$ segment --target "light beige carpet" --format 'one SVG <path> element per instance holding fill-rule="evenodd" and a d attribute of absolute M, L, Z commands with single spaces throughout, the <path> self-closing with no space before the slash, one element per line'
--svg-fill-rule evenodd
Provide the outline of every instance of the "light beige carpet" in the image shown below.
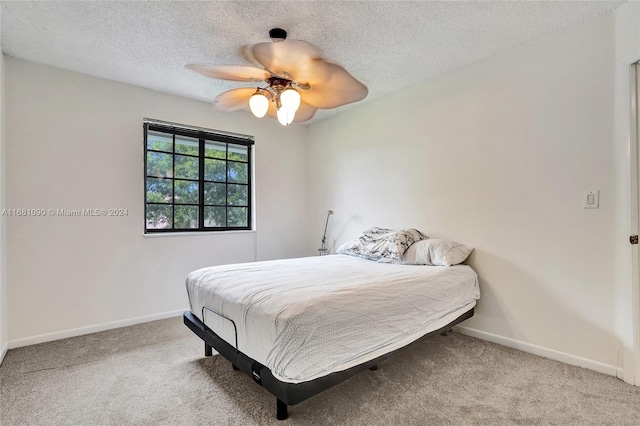
<path fill-rule="evenodd" d="M 204 358 L 202 341 L 183 325 L 181 317 L 164 320 L 9 351 L 0 369 L 0 425 L 11 425 L 400 425 L 568 425 L 640 425 L 640 390 L 615 378 L 531 355 L 454 333 L 446 337 L 437 336 L 404 351 L 380 365 L 377 371 L 367 371 L 298 405 L 289 407 L 289 419 L 281 423 L 275 419 L 275 398 L 241 372 L 233 371 L 230 364 L 220 356 Z"/>

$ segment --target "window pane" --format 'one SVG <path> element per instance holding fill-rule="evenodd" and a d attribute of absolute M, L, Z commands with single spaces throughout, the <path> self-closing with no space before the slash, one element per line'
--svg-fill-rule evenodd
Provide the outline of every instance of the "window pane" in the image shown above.
<path fill-rule="evenodd" d="M 205 159 L 205 180 L 212 181 L 216 181 L 225 182 L 226 168 L 226 161 L 220 160 L 215 160 Z"/>
<path fill-rule="evenodd" d="M 225 205 L 226 199 L 226 184 L 222 183 L 205 183 L 205 204 L 210 205 Z"/>
<path fill-rule="evenodd" d="M 248 162 L 248 148 L 245 146 L 229 144 L 229 151 L 228 158 L 231 160 Z"/>
<path fill-rule="evenodd" d="M 173 198 L 173 180 L 169 179 L 163 179 L 147 178 L 146 181 L 147 182 L 146 199 L 147 202 L 160 203 L 171 203 Z"/>
<path fill-rule="evenodd" d="M 157 132 L 149 131 L 147 133 L 147 149 L 152 150 L 169 152 L 173 152 L 173 136 L 168 134 L 161 133 Z"/>
<path fill-rule="evenodd" d="M 227 205 L 244 206 L 248 206 L 247 194 L 248 196 L 248 186 L 244 185 L 235 185 L 229 184 L 227 187 Z"/>
<path fill-rule="evenodd" d="M 147 176 L 168 177 L 172 177 L 173 163 L 173 155 L 169 154 L 154 152 L 147 152 L 147 168 L 146 172 Z"/>
<path fill-rule="evenodd" d="M 199 166 L 197 157 L 191 157 L 179 155 L 175 155 L 175 178 L 198 179 L 198 170 Z"/>
<path fill-rule="evenodd" d="M 208 157 L 222 159 L 226 159 L 226 144 L 221 142 L 206 141 L 205 144 L 205 157 Z"/>
<path fill-rule="evenodd" d="M 246 227 L 248 220 L 247 215 L 248 209 L 245 207 L 231 207 L 227 209 L 228 218 L 227 219 L 227 226 L 232 227 Z"/>
<path fill-rule="evenodd" d="M 226 207 L 204 207 L 204 213 L 205 217 L 204 224 L 205 227 L 226 227 Z"/>
<path fill-rule="evenodd" d="M 176 141 L 175 151 L 176 153 L 193 155 L 198 156 L 199 154 L 199 141 L 198 139 L 181 136 L 176 135 Z"/>
<path fill-rule="evenodd" d="M 198 206 L 174 206 L 174 228 L 181 229 L 198 228 Z"/>
<path fill-rule="evenodd" d="M 156 205 L 148 204 L 146 207 L 146 225 L 147 229 L 164 229 L 171 228 L 173 223 L 172 212 L 172 205 Z"/>
<path fill-rule="evenodd" d="M 175 180 L 175 195 L 174 199 L 176 204 L 198 204 L 199 198 L 198 189 L 199 185 L 198 182 L 188 181 Z"/>
<path fill-rule="evenodd" d="M 252 184 L 250 180 L 252 159 L 250 141 L 243 139 L 228 139 L 219 135 L 214 131 L 208 132 L 201 128 L 195 133 L 156 125 L 152 123 L 145 123 L 146 137 L 144 142 L 145 150 L 145 231 L 151 232 L 170 231 L 176 232 L 213 231 L 238 228 L 248 230 L 251 226 Z M 174 132 L 181 133 L 188 136 L 179 135 Z"/>
<path fill-rule="evenodd" d="M 228 182 L 244 183 L 248 183 L 248 163 L 242 163 L 228 162 Z"/>

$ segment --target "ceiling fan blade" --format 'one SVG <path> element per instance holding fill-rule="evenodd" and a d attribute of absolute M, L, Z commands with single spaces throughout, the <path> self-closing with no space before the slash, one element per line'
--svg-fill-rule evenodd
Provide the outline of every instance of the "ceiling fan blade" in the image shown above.
<path fill-rule="evenodd" d="M 249 66 L 209 65 L 205 64 L 188 64 L 184 67 L 211 78 L 236 81 L 251 81 L 256 82 L 263 81 L 270 76 L 269 72 L 263 69 Z"/>
<path fill-rule="evenodd" d="M 284 40 L 284 41 L 260 43 L 253 45 L 251 52 L 253 57 L 266 69 L 278 76 L 301 83 L 307 83 L 312 85 L 321 83 L 327 80 L 330 76 L 329 68 L 326 62 L 321 58 L 320 53 L 315 47 L 308 43 L 298 40 Z"/>
<path fill-rule="evenodd" d="M 222 112 L 228 112 L 237 111 L 249 107 L 249 98 L 255 93 L 256 89 L 254 88 L 239 88 L 237 89 L 233 89 L 222 93 L 215 98 L 214 103 L 215 109 Z"/>
<path fill-rule="evenodd" d="M 262 66 L 259 61 L 255 58 L 252 52 L 253 45 L 246 45 L 242 46 L 241 51 L 246 60 L 257 67 L 261 67 Z"/>
<path fill-rule="evenodd" d="M 302 101 L 301 101 L 300 105 L 294 116 L 294 122 L 302 122 L 310 120 L 316 114 L 317 108 L 311 106 Z M 269 106 L 267 113 L 270 117 L 277 119 L 277 110 L 274 103 L 270 101 Z"/>
<path fill-rule="evenodd" d="M 317 108 L 307 104 L 301 101 L 299 108 L 296 112 L 294 119 L 294 122 L 302 122 L 310 120 L 316 114 Z"/>
<path fill-rule="evenodd" d="M 301 99 L 311 106 L 322 109 L 328 109 L 333 108 L 364 99 L 368 94 L 368 88 L 348 73 L 343 67 L 334 64 L 327 63 L 330 73 L 330 78 L 326 81 L 316 85 L 312 85 L 309 90 L 300 91 Z"/>

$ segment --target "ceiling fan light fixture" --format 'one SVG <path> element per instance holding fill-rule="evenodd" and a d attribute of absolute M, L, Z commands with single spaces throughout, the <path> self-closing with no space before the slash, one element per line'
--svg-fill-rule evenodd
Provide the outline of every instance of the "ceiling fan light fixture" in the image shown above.
<path fill-rule="evenodd" d="M 264 94 L 257 90 L 251 97 L 249 101 L 249 106 L 251 111 L 255 117 L 260 118 L 264 117 L 268 111 L 269 105 L 269 100 Z"/>
<path fill-rule="evenodd" d="M 277 111 L 277 118 L 281 125 L 286 126 L 290 125 L 293 121 L 295 117 L 295 111 L 292 111 L 285 108 L 279 108 Z"/>
<path fill-rule="evenodd" d="M 294 89 L 290 87 L 283 91 L 280 95 L 281 108 L 289 110 L 295 113 L 298 109 L 301 101 L 301 97 L 299 93 Z"/>

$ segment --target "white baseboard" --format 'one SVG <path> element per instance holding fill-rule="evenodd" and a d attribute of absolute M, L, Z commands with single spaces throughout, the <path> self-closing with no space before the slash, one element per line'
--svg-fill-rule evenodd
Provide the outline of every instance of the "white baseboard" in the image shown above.
<path fill-rule="evenodd" d="M 133 325 L 162 319 L 179 316 L 189 308 L 146 316 L 99 324 L 67 330 L 28 337 L 9 341 L 6 349 L 11 349 L 72 337 L 129 326 Z"/>
<path fill-rule="evenodd" d="M 456 326 L 455 329 L 459 333 L 501 345 L 546 358 L 595 371 L 609 375 L 614 376 L 618 373 L 617 367 L 596 361 L 543 347 L 528 343 L 463 326 Z"/>
<path fill-rule="evenodd" d="M 616 377 L 624 381 L 624 369 L 619 367 L 617 368 L 616 369 Z"/>
<path fill-rule="evenodd" d="M 9 346 L 7 342 L 1 349 L 0 352 L 0 365 L 1 365 L 7 352 L 9 348 Z"/>

